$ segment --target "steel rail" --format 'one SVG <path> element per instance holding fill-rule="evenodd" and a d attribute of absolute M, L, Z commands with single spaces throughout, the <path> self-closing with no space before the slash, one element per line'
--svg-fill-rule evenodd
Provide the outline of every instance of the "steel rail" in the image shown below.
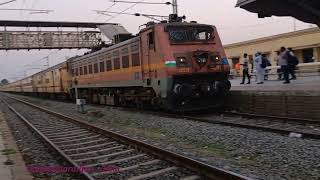
<path fill-rule="evenodd" d="M 21 119 L 25 124 L 35 132 L 48 144 L 58 153 L 73 166 L 80 170 L 82 168 L 74 161 L 66 154 L 57 146 L 48 138 L 41 132 L 30 122 L 15 109 L 4 100 L 2 99 L 0 99 L 3 103 L 7 105 L 9 109 Z M 86 179 L 90 180 L 94 180 L 94 178 L 88 174 L 88 173 L 84 171 L 80 171 L 81 173 Z"/>
<path fill-rule="evenodd" d="M 160 159 L 168 161 L 180 166 L 184 167 L 210 179 L 223 180 L 229 179 L 236 180 L 251 180 L 251 178 L 229 171 L 213 166 L 204 163 L 178 154 L 173 152 L 168 151 L 154 146 L 141 141 L 136 140 L 131 138 L 112 131 L 106 130 L 81 120 L 78 120 L 70 117 L 36 105 L 23 100 L 18 99 L 10 96 L 4 95 L 7 97 L 34 108 L 59 118 L 79 125 L 84 128 L 85 128 L 94 132 L 111 138 L 141 150 L 141 151 L 146 152 L 155 156 Z M 72 160 L 64 154 L 61 150 L 58 150 L 59 153 L 68 160 Z M 47 137 L 42 137 L 46 140 L 50 140 Z M 88 174 L 87 178 L 91 179 L 90 175 Z M 50 145 L 55 146 L 51 141 Z M 73 161 L 71 164 L 76 165 Z"/>
<path fill-rule="evenodd" d="M 297 133 L 302 135 L 302 138 L 319 139 L 320 139 L 320 134 L 309 133 L 305 132 L 295 131 L 282 129 L 278 128 L 274 128 L 266 126 L 256 125 L 243 124 L 234 122 L 228 122 L 216 120 L 203 119 L 194 117 L 189 117 L 183 116 L 183 117 L 188 119 L 193 120 L 210 123 L 213 124 L 219 124 L 233 127 L 246 128 L 246 129 L 259 130 L 276 133 L 279 134 L 285 135 L 289 135 L 292 133 Z"/>
<path fill-rule="evenodd" d="M 289 117 L 279 116 L 265 115 L 255 114 L 247 113 L 229 112 L 223 112 L 226 114 L 234 116 L 242 116 L 250 118 L 260 118 L 271 119 L 280 122 L 280 121 L 289 122 L 295 122 L 303 124 L 316 124 L 320 125 L 320 120 L 309 119 L 297 118 Z"/>

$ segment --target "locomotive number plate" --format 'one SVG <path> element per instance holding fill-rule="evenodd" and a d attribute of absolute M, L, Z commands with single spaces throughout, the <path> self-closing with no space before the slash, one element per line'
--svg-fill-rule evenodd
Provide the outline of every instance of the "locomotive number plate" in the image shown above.
<path fill-rule="evenodd" d="M 190 68 L 180 68 L 179 67 L 178 72 L 183 73 L 189 73 L 190 72 Z"/>

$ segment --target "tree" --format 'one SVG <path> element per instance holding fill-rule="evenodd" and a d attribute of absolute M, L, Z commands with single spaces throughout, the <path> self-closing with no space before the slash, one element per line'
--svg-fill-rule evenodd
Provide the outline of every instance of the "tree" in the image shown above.
<path fill-rule="evenodd" d="M 9 81 L 7 79 L 3 79 L 2 81 L 1 79 L 0 85 L 4 85 L 9 84 Z"/>

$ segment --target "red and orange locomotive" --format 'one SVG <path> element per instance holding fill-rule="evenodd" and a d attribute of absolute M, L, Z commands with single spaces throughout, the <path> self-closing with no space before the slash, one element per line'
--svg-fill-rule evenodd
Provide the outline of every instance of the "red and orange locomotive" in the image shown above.
<path fill-rule="evenodd" d="M 160 107 L 173 110 L 180 110 L 199 109 L 219 105 L 231 87 L 228 77 L 230 70 L 226 56 L 217 31 L 215 27 L 194 22 L 189 23 L 172 21 L 168 23 L 148 23 L 145 28 L 141 30 L 138 36 L 119 43 L 103 50 L 71 60 L 71 64 L 74 74 L 74 79 L 77 83 L 72 86 L 78 88 L 86 98 L 92 101 L 113 105 L 119 104 L 124 106 L 131 105 L 141 107 L 146 105 Z"/>

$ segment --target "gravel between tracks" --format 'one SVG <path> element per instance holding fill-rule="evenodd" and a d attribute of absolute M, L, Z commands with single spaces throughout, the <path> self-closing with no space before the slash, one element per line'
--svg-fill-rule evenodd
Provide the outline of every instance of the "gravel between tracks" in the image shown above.
<path fill-rule="evenodd" d="M 18 147 L 22 155 L 27 166 L 28 167 L 66 167 L 71 166 L 66 164 L 65 165 L 65 161 L 57 157 L 60 157 L 47 146 L 49 145 L 44 144 L 40 137 L 36 135 L 16 116 L 8 109 L 6 105 L 0 102 L 0 109 L 5 115 L 8 124 L 13 133 L 15 139 Z M 72 174 L 62 173 L 41 173 L 33 172 L 32 174 L 35 180 L 46 179 L 54 180 L 69 179 L 67 180 L 75 179 L 79 180 L 81 178 Z"/>
<path fill-rule="evenodd" d="M 182 119 L 160 117 L 146 113 L 126 111 L 110 107 L 98 107 L 87 105 L 86 110 L 90 111 L 86 115 L 80 114 L 76 111 L 75 105 L 68 103 L 40 99 L 27 97 L 23 97 L 31 102 L 70 116 L 85 120 L 106 129 L 109 129 L 120 132 L 129 136 L 152 144 L 196 159 L 201 161 L 257 179 L 320 179 L 320 140 L 311 140 L 291 138 L 272 133 L 244 129 L 191 121 Z M 100 114 L 104 115 L 102 117 L 98 116 Z"/>

